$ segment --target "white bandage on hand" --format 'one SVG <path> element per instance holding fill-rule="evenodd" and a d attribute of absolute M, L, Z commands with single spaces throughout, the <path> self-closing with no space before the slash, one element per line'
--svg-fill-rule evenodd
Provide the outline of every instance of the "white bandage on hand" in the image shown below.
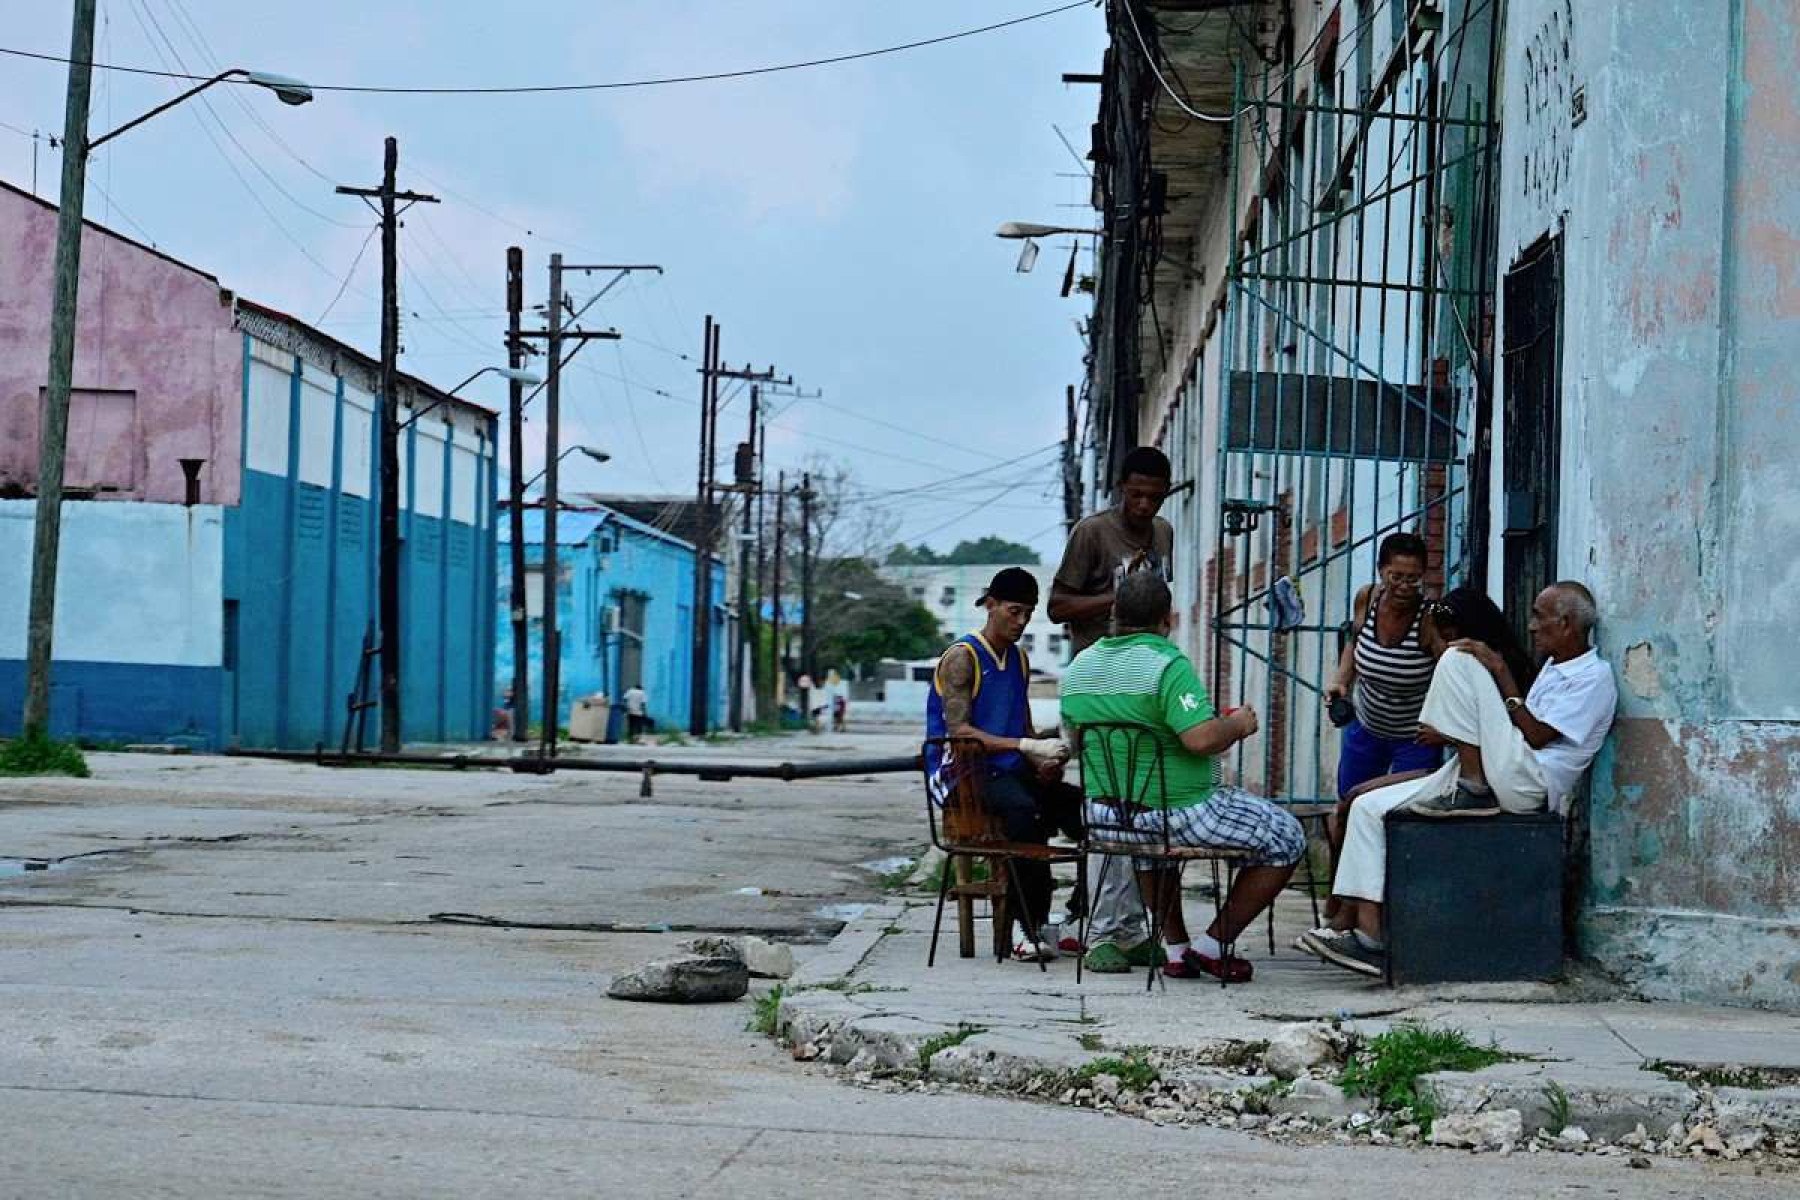
<path fill-rule="evenodd" d="M 1021 738 L 1019 742 L 1019 752 L 1037 765 L 1066 762 L 1070 756 L 1069 746 L 1059 738 Z"/>

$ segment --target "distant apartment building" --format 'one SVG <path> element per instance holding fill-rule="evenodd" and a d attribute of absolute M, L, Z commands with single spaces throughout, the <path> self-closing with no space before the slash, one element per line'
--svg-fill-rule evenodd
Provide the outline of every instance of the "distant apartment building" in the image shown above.
<path fill-rule="evenodd" d="M 213 276 L 90 222 L 85 225 L 56 614 L 51 732 L 96 741 L 169 741 L 200 747 L 304 747 L 338 741 L 376 615 L 377 361 L 291 316 L 235 296 Z M 442 741 L 484 736 L 492 706 L 496 414 L 409 375 L 400 376 L 402 591 L 404 621 L 403 734 L 410 741 Z M 17 731 L 23 697 L 26 616 L 57 218 L 55 206 L 0 183 L 0 422 L 0 559 L 8 573 L 0 594 L 0 735 Z"/>
<path fill-rule="evenodd" d="M 984 618 L 975 605 L 984 588 L 999 570 L 1016 565 L 1032 573 L 1038 582 L 1040 595 L 1038 608 L 1020 641 L 1034 670 L 1058 677 L 1070 658 L 1070 643 L 1063 625 L 1050 621 L 1046 614 L 1050 587 L 1055 571 L 1055 565 L 1001 563 L 980 565 L 886 565 L 879 568 L 880 576 L 901 587 L 932 613 L 947 641 L 981 627 Z"/>

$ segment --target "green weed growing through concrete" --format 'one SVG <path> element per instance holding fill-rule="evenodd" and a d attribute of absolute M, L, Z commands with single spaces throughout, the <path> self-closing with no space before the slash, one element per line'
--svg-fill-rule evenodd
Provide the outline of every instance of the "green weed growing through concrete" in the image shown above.
<path fill-rule="evenodd" d="M 53 739 L 42 733 L 34 732 L 0 745 L 0 776 L 19 776 L 64 775 L 87 779 L 91 772 L 80 749 L 73 744 Z"/>
<path fill-rule="evenodd" d="M 1078 1084 L 1086 1084 L 1101 1075 L 1111 1075 L 1118 1079 L 1123 1089 L 1142 1092 L 1160 1079 L 1160 1070 L 1149 1061 L 1146 1052 L 1141 1049 L 1130 1049 L 1121 1057 L 1110 1057 L 1098 1059 L 1077 1069 L 1071 1078 Z"/>
<path fill-rule="evenodd" d="M 965 1025 L 959 1025 L 956 1030 L 936 1035 L 925 1040 L 920 1046 L 918 1052 L 919 1068 L 921 1072 L 927 1071 L 932 1057 L 940 1051 L 960 1044 L 985 1031 L 984 1027 Z"/>
<path fill-rule="evenodd" d="M 755 998 L 753 1002 L 753 1013 L 750 1021 L 746 1027 L 749 1031 L 770 1037 L 776 1036 L 779 1024 L 779 1009 L 783 994 L 783 985 L 777 984 L 766 993 Z"/>
<path fill-rule="evenodd" d="M 1570 1113 L 1570 1099 L 1565 1089 L 1556 1080 L 1550 1080 L 1543 1089 L 1549 1113 L 1549 1120 L 1545 1126 L 1546 1132 L 1553 1136 L 1560 1134 L 1568 1125 Z"/>
<path fill-rule="evenodd" d="M 1337 1082 L 1347 1093 L 1369 1097 L 1385 1110 L 1411 1109 L 1421 1127 L 1428 1130 L 1435 1114 L 1434 1106 L 1416 1090 L 1418 1077 L 1438 1071 L 1475 1071 L 1514 1057 L 1494 1046 L 1476 1046 L 1461 1030 L 1402 1023 L 1361 1045 L 1340 1074 Z"/>

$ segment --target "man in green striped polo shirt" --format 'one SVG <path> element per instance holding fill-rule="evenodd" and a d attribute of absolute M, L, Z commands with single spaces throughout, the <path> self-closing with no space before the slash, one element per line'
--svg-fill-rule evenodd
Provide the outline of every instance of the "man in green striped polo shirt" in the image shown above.
<path fill-rule="evenodd" d="M 1167 637 L 1173 627 L 1171 591 L 1157 573 L 1140 571 L 1121 582 L 1114 602 L 1114 632 L 1078 655 L 1063 675 L 1061 701 L 1062 720 L 1079 733 L 1085 726 L 1129 724 L 1143 731 L 1100 730 L 1081 738 L 1088 827 L 1105 840 L 1146 846 L 1163 844 L 1165 816 L 1170 845 L 1228 847 L 1250 851 L 1249 864 L 1238 873 L 1218 917 L 1203 935 L 1191 939 L 1182 913 L 1177 873 L 1152 857 L 1133 860 L 1145 904 L 1156 910 L 1165 941 L 1166 975 L 1177 978 L 1214 977 L 1238 983 L 1252 978 L 1252 964 L 1227 952 L 1242 931 L 1279 896 L 1306 848 L 1305 834 L 1296 818 L 1270 801 L 1219 782 L 1217 755 L 1258 731 L 1256 712 L 1246 706 L 1219 717 L 1187 657 Z M 1153 769 L 1152 745 L 1160 748 L 1161 770 Z"/>

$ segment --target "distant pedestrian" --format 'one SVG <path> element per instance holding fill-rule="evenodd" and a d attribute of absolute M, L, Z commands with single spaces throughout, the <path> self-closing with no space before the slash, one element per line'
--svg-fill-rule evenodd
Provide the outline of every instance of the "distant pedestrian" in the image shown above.
<path fill-rule="evenodd" d="M 635 683 L 624 692 L 622 699 L 626 715 L 628 740 L 634 741 L 652 727 L 647 710 L 648 702 L 646 693 L 640 683 Z"/>
<path fill-rule="evenodd" d="M 848 701 L 845 692 L 840 690 L 834 695 L 832 707 L 832 724 L 834 732 L 841 732 L 845 731 L 847 724 Z"/>

